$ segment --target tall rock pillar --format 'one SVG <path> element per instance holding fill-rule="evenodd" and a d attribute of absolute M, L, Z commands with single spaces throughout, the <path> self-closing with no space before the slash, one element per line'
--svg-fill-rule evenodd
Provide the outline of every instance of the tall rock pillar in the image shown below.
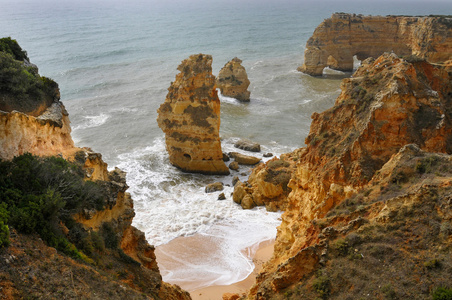
<path fill-rule="evenodd" d="M 176 75 L 176 79 L 169 88 L 165 101 L 158 110 L 157 123 L 166 135 L 166 146 L 171 164 L 186 172 L 190 172 L 206 174 L 216 174 L 225 175 L 230 173 L 224 162 L 219 135 L 220 121 L 220 102 L 216 90 L 215 77 L 212 73 L 212 59 L 211 55 L 198 54 L 191 56 L 182 62 L 178 69 L 180 73 Z"/>

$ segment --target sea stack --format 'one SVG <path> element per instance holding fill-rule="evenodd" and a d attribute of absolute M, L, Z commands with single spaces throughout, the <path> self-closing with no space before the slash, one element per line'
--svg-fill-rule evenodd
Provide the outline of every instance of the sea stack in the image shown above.
<path fill-rule="evenodd" d="M 196 54 L 183 61 L 177 69 L 181 72 L 176 75 L 176 79 L 169 88 L 165 101 L 159 108 L 157 121 L 159 126 L 164 132 L 166 136 L 166 146 L 171 164 L 186 172 L 223 175 L 229 174 L 229 168 L 224 164 L 219 135 L 220 121 L 220 102 L 216 90 L 215 77 L 212 73 L 212 55 Z"/>
<path fill-rule="evenodd" d="M 247 89 L 250 84 L 245 68 L 241 64 L 243 61 L 236 57 L 224 65 L 224 67 L 220 71 L 217 80 L 217 85 L 220 90 L 222 95 L 234 98 L 240 101 L 246 102 L 250 101 L 250 93 Z"/>
<path fill-rule="evenodd" d="M 444 16 L 428 16 L 420 17 L 398 16 L 367 16 L 343 13 L 335 13 L 329 18 L 323 21 L 315 30 L 312 36 L 307 42 L 304 57 L 304 64 L 298 70 L 313 76 L 320 76 L 325 66 L 336 70 L 352 72 L 354 62 L 353 58 L 356 54 L 357 59 L 363 60 L 369 57 L 377 58 L 385 52 L 392 52 L 400 56 L 415 56 L 433 63 L 444 62 L 452 58 L 452 22 L 450 17 Z"/>

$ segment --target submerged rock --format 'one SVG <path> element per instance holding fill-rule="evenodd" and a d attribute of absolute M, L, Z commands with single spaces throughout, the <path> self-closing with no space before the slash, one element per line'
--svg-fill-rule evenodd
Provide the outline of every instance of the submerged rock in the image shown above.
<path fill-rule="evenodd" d="M 220 90 L 222 95 L 240 100 L 246 102 L 250 101 L 250 92 L 247 90 L 250 83 L 246 72 L 245 68 L 241 65 L 242 61 L 236 57 L 228 62 L 220 71 L 217 80 L 217 86 Z"/>
<path fill-rule="evenodd" d="M 219 135 L 220 119 L 220 102 L 216 91 L 215 80 L 211 67 L 212 59 L 211 55 L 198 54 L 191 56 L 182 62 L 178 69 L 180 73 L 176 75 L 176 79 L 169 88 L 165 101 L 159 108 L 157 121 L 159 126 L 165 133 L 166 146 L 171 164 L 186 172 L 225 175 L 230 173 L 223 160 Z"/>
<path fill-rule="evenodd" d="M 214 183 L 208 184 L 205 189 L 205 190 L 206 193 L 210 193 L 218 191 L 222 191 L 224 188 L 224 186 L 222 182 L 216 182 Z"/>
<path fill-rule="evenodd" d="M 234 147 L 247 151 L 254 152 L 260 152 L 261 150 L 260 144 L 245 140 L 238 140 L 234 145 Z"/>

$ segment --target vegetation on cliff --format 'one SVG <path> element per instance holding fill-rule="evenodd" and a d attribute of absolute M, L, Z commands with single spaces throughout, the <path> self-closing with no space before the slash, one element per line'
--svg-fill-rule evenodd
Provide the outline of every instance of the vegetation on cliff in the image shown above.
<path fill-rule="evenodd" d="M 133 202 L 127 191 L 125 173 L 118 169 L 109 172 L 101 154 L 75 147 L 71 137 L 68 115 L 59 98 L 58 84 L 38 75 L 37 67 L 27 61 L 26 54 L 13 39 L 1 39 L 0 66 L 0 265 L 0 288 L 2 299 L 54 299 L 58 298 L 105 299 L 190 299 L 189 294 L 178 287 L 163 282 L 157 264 L 153 246 L 148 244 L 143 233 L 131 225 L 134 215 Z M 64 160 L 62 155 L 72 161 Z"/>
<path fill-rule="evenodd" d="M 274 255 L 256 279 L 256 283 L 244 298 L 251 299 L 440 299 L 450 291 L 452 268 L 451 252 L 452 248 L 452 207 L 450 202 L 452 173 L 451 155 L 452 125 L 451 97 L 452 88 L 449 71 L 422 59 L 403 59 L 390 52 L 379 57 L 366 59 L 351 78 L 344 79 L 341 85 L 341 93 L 333 107 L 321 113 L 313 113 L 310 133 L 306 139 L 307 147 L 296 150 L 290 157 L 296 158 L 296 166 L 287 185 L 291 192 L 277 201 L 285 205 L 282 224 L 278 229 Z M 250 195 L 255 195 L 265 181 L 265 177 L 256 181 L 250 176 L 247 188 Z M 255 168 L 256 171 L 270 169 L 272 164 Z"/>
<path fill-rule="evenodd" d="M 0 110 L 8 112 L 15 110 L 36 116 L 40 114 L 55 101 L 59 100 L 59 94 L 58 85 L 53 80 L 39 75 L 37 67 L 29 63 L 26 52 L 22 50 L 16 41 L 9 38 L 2 38 L 0 41 Z"/>

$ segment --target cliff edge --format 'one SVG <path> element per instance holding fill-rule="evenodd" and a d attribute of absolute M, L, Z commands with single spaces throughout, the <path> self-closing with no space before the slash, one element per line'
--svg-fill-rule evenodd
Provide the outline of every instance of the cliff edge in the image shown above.
<path fill-rule="evenodd" d="M 304 63 L 298 70 L 307 74 L 319 77 L 326 66 L 336 70 L 353 71 L 353 58 L 356 54 L 357 59 L 363 60 L 369 57 L 378 57 L 385 52 L 393 52 L 399 56 L 416 56 L 433 63 L 441 63 L 452 59 L 452 16 L 431 16 L 419 17 L 397 16 L 366 16 L 343 13 L 335 13 L 330 18 L 323 21 L 316 29 L 307 42 L 304 57 Z"/>
<path fill-rule="evenodd" d="M 296 167 L 287 186 L 291 190 L 288 196 L 282 199 L 285 209 L 278 232 L 273 256 L 257 277 L 255 284 L 243 299 L 315 299 L 357 299 L 364 294 L 376 299 L 389 295 L 395 299 L 424 299 L 437 288 L 445 285 L 452 267 L 451 252 L 451 207 L 449 203 L 451 173 L 450 169 L 452 148 L 452 92 L 451 75 L 445 69 L 422 60 L 407 61 L 392 53 L 386 53 L 376 59 L 370 58 L 364 61 L 352 78 L 344 79 L 341 85 L 341 93 L 333 107 L 322 113 L 313 113 L 310 132 L 306 140 L 307 147 L 299 149 L 286 158 L 296 159 Z M 248 188 L 252 194 L 260 188 L 258 183 L 250 181 Z"/>
<path fill-rule="evenodd" d="M 153 246 L 149 245 L 143 233 L 131 225 L 135 214 L 125 177 L 125 173 L 118 169 L 109 172 L 101 155 L 86 148 L 75 147 L 72 139 L 69 116 L 60 99 L 58 86 L 53 80 L 39 76 L 37 67 L 29 62 L 26 52 L 12 38 L 2 38 L 0 42 L 0 268 L 0 288 L 3 298 L 9 299 L 28 298 L 59 298 L 110 299 L 191 299 L 189 294 L 178 287 L 163 282 L 157 264 Z"/>

